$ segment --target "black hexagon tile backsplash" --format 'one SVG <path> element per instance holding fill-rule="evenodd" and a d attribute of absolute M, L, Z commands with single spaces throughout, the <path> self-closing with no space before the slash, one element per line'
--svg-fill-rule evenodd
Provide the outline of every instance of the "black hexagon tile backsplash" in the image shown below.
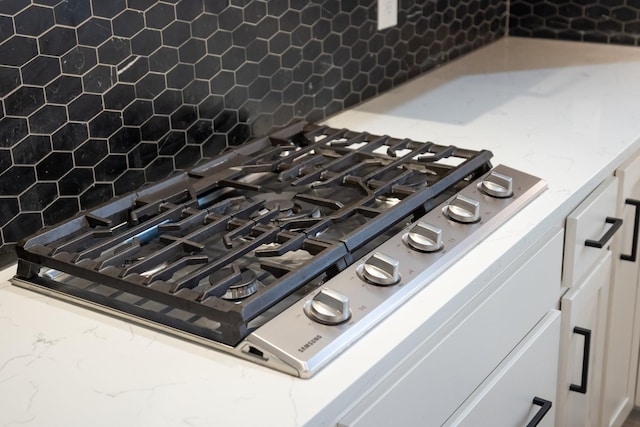
<path fill-rule="evenodd" d="M 376 27 L 376 1 L 295 0 L 0 0 L 0 253 L 10 251 L 19 239 L 107 200 L 218 154 L 226 147 L 240 144 L 295 119 L 319 120 L 391 88 L 431 68 L 503 36 L 506 30 L 507 0 L 400 0 L 398 26 L 380 31 Z"/>
<path fill-rule="evenodd" d="M 574 0 L 511 0 L 510 5 L 510 12 L 509 31 L 511 35 L 555 39 L 633 45 L 640 46 L 640 0 L 600 0 L 596 1 Z"/>

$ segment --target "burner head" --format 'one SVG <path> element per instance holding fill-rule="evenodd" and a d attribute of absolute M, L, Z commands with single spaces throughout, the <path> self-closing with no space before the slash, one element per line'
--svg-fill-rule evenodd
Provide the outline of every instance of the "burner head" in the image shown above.
<path fill-rule="evenodd" d="M 290 200 L 284 199 L 275 199 L 271 200 L 267 200 L 265 204 L 265 208 L 271 211 L 277 208 L 281 214 L 278 216 L 288 216 L 292 214 L 296 211 L 296 206 L 294 202 Z"/>
<path fill-rule="evenodd" d="M 210 283 L 215 286 L 225 282 L 230 282 L 224 294 L 219 297 L 226 300 L 240 300 L 248 297 L 254 294 L 258 289 L 258 282 L 256 274 L 252 271 L 248 269 L 244 269 L 238 270 L 230 267 L 228 268 L 224 268 L 210 275 L 209 278 Z"/>

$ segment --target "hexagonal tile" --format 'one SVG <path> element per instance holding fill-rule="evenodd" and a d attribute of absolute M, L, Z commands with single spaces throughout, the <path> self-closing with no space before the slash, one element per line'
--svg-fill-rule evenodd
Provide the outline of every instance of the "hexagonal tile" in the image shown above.
<path fill-rule="evenodd" d="M 15 27 L 16 33 L 25 35 L 38 36 L 42 34 L 54 25 L 54 15 L 51 9 L 47 7 L 35 6 L 35 5 L 25 9 L 14 17 Z"/>
<path fill-rule="evenodd" d="M 169 117 L 166 116 L 154 115 L 143 124 L 140 129 L 141 131 L 141 137 L 142 141 L 157 141 L 161 139 L 165 134 L 169 132 L 170 126 Z M 143 167 L 141 166 L 136 166 L 132 165 L 130 160 L 130 167 Z"/>
<path fill-rule="evenodd" d="M 144 11 L 150 8 L 158 1 L 154 0 L 129 0 L 127 4 L 128 7 L 132 9 L 141 10 L 139 11 Z"/>
<path fill-rule="evenodd" d="M 66 104 L 74 99 L 82 93 L 82 81 L 79 77 L 62 75 L 45 87 L 47 102 L 59 104 Z"/>
<path fill-rule="evenodd" d="M 111 184 L 105 184 L 97 183 L 93 185 L 83 193 L 80 197 L 80 204 L 82 209 L 88 209 L 96 206 L 102 203 L 106 200 L 110 199 L 114 196 L 113 185 Z"/>
<path fill-rule="evenodd" d="M 65 150 L 70 151 L 76 148 L 88 139 L 88 128 L 86 124 L 69 122 L 53 134 L 51 138 L 54 150 Z"/>
<path fill-rule="evenodd" d="M 144 55 L 148 56 L 160 47 L 162 43 L 161 34 L 158 30 L 148 29 L 148 28 L 141 31 L 131 39 L 131 53 L 138 55 Z"/>
<path fill-rule="evenodd" d="M 0 44 L 0 58 L 2 58 L 3 65 L 14 66 L 21 66 L 36 57 L 38 53 L 38 49 L 36 40 L 30 37 L 18 36 L 12 36 L 6 41 Z"/>
<path fill-rule="evenodd" d="M 89 133 L 92 138 L 107 138 L 113 134 L 123 126 L 122 112 L 118 111 L 107 111 L 105 110 L 100 113 L 89 122 Z"/>
<path fill-rule="evenodd" d="M 32 234 L 26 230 L 32 230 L 32 233 L 39 230 L 44 226 L 41 213 L 25 212 L 20 214 L 3 227 L 3 234 L 5 242 L 16 242 L 30 234 Z"/>
<path fill-rule="evenodd" d="M 10 148 L 25 137 L 28 133 L 28 129 L 27 120 L 23 118 L 3 117 L 5 118 L 0 119 L 0 147 Z"/>
<path fill-rule="evenodd" d="M 278 31 L 278 20 L 275 18 L 270 16 L 266 16 L 261 20 L 260 20 L 256 26 L 257 31 L 256 36 L 262 39 L 267 40 L 274 36 Z"/>
<path fill-rule="evenodd" d="M 81 25 L 77 30 L 78 44 L 97 47 L 113 35 L 110 21 L 106 19 L 96 17 L 92 17 Z"/>
<path fill-rule="evenodd" d="M 123 61 L 131 55 L 131 42 L 129 39 L 121 37 L 112 37 L 98 47 L 98 54 L 99 62 L 106 64 L 117 65 Z"/>
<path fill-rule="evenodd" d="M 233 30 L 242 24 L 243 14 L 242 9 L 234 6 L 230 6 L 225 9 L 219 16 L 218 21 L 220 28 L 226 30 Z"/>
<path fill-rule="evenodd" d="M 21 194 L 19 198 L 20 206 L 23 211 L 40 211 L 44 209 L 57 198 L 57 188 L 56 183 L 50 182 L 46 182 L 42 183 L 37 183 Z"/>
<path fill-rule="evenodd" d="M 234 70 L 241 66 L 245 62 L 246 58 L 246 52 L 244 48 L 236 46 L 233 46 L 225 52 L 221 57 L 222 63 L 222 67 L 227 70 Z"/>
<path fill-rule="evenodd" d="M 102 65 L 97 65 L 83 76 L 83 85 L 86 92 L 93 93 L 103 93 L 110 89 L 114 85 L 117 80 L 116 68 L 112 66 Z"/>
<path fill-rule="evenodd" d="M 187 23 L 179 21 L 174 21 L 162 30 L 163 41 L 165 45 L 176 47 L 180 46 L 189 39 L 190 35 L 190 27 Z"/>
<path fill-rule="evenodd" d="M 206 142 L 212 136 L 213 132 L 213 124 L 211 120 L 197 120 L 187 131 L 187 144 L 201 144 Z"/>
<path fill-rule="evenodd" d="M 35 170 L 33 166 L 13 166 L 0 174 L 0 195 L 19 195 L 26 189 L 36 182 Z"/>
<path fill-rule="evenodd" d="M 146 25 L 151 28 L 162 29 L 169 25 L 175 18 L 175 6 L 160 2 L 158 2 L 150 8 L 145 12 L 145 17 Z"/>
<path fill-rule="evenodd" d="M 58 181 L 59 190 L 61 195 L 79 195 L 93 184 L 95 180 L 92 168 L 86 167 L 76 167 L 72 169 Z"/>
<path fill-rule="evenodd" d="M 110 152 L 113 153 L 127 153 L 141 141 L 141 133 L 139 128 L 129 127 L 125 126 L 120 129 L 113 135 L 109 139 L 108 143 Z"/>
<path fill-rule="evenodd" d="M 36 133 L 49 134 L 55 131 L 64 125 L 68 119 L 66 108 L 62 106 L 50 105 L 46 105 L 38 110 L 29 117 L 29 125 L 32 133 Z"/>
<path fill-rule="evenodd" d="M 243 85 L 247 86 L 257 79 L 259 71 L 259 67 L 258 64 L 250 62 L 245 62 L 236 70 L 235 75 L 236 84 Z"/>
<path fill-rule="evenodd" d="M 128 107 L 124 109 L 123 114 L 123 121 L 125 125 L 139 126 L 149 119 L 153 114 L 153 105 L 151 101 L 141 99 L 137 99 L 132 103 Z"/>
<path fill-rule="evenodd" d="M 6 224 L 10 222 L 20 211 L 19 205 L 17 197 L 3 197 L 0 204 L 0 224 Z"/>
<path fill-rule="evenodd" d="M 215 15 L 207 13 L 203 13 L 198 17 L 191 23 L 191 32 L 192 36 L 203 39 L 207 39 L 218 27 L 218 17 Z"/>
<path fill-rule="evenodd" d="M 100 95 L 85 93 L 80 96 L 69 104 L 68 109 L 69 119 L 77 121 L 88 121 L 104 109 L 103 100 Z"/>
<path fill-rule="evenodd" d="M 74 167 L 72 153 L 60 152 L 52 152 L 37 164 L 36 169 L 38 180 L 50 181 L 59 179 Z"/>
<path fill-rule="evenodd" d="M 76 166 L 94 166 L 104 158 L 108 154 L 107 141 L 103 139 L 90 139 L 73 151 L 73 158 Z"/>
<path fill-rule="evenodd" d="M 162 114 L 169 115 L 177 109 L 182 103 L 182 93 L 178 90 L 168 89 L 164 91 L 154 99 L 154 110 L 156 114 Z"/>
<path fill-rule="evenodd" d="M 59 76 L 61 72 L 60 63 L 59 59 L 55 57 L 44 56 L 40 55 L 21 68 L 21 73 L 23 84 L 37 85 L 44 86 Z"/>
<path fill-rule="evenodd" d="M 56 6 L 54 10 L 55 12 L 55 20 L 57 24 L 75 27 L 79 25 L 91 16 L 91 7 L 89 2 L 83 1 L 63 1 Z"/>
<path fill-rule="evenodd" d="M 127 9 L 114 18 L 112 21 L 113 34 L 120 37 L 131 37 L 143 29 L 145 24 L 143 13 L 137 10 Z"/>
<path fill-rule="evenodd" d="M 209 79 L 220 71 L 222 66 L 220 57 L 215 55 L 207 55 L 195 64 L 195 74 L 197 78 L 205 79 Z"/>
<path fill-rule="evenodd" d="M 106 2 L 99 0 L 92 0 L 92 4 L 94 15 L 108 18 L 112 18 L 121 12 L 126 8 L 126 0 L 111 0 Z"/>
<path fill-rule="evenodd" d="M 137 145 L 128 155 L 128 159 L 129 167 L 136 168 L 143 168 L 150 164 L 158 155 L 157 149 L 157 145 L 153 143 L 144 143 L 144 142 Z"/>
<path fill-rule="evenodd" d="M 8 15 L 14 15 L 30 5 L 30 0 L 13 0 L 11 1 L 6 1 L 0 2 L 0 13 Z"/>
<path fill-rule="evenodd" d="M 43 89 L 39 87 L 21 86 L 20 88 L 7 97 L 4 101 L 6 114 L 16 116 L 27 116 L 44 105 L 45 101 Z"/>
<path fill-rule="evenodd" d="M 62 68 L 63 72 L 69 74 L 81 75 L 93 68 L 97 63 L 97 54 L 94 48 L 79 46 L 77 46 L 61 57 Z"/>
<path fill-rule="evenodd" d="M 35 165 L 40 159 L 44 157 L 52 151 L 51 137 L 43 135 L 30 135 L 14 146 L 11 150 L 13 157 L 14 165 Z"/>
<path fill-rule="evenodd" d="M 178 50 L 175 48 L 163 46 L 152 54 L 149 58 L 150 71 L 161 72 L 165 72 L 169 70 L 175 66 L 179 61 L 178 54 Z"/>
<path fill-rule="evenodd" d="M 184 129 L 188 129 L 197 119 L 197 110 L 195 106 L 191 105 L 183 105 L 176 110 L 171 116 L 171 127 L 173 130 Z"/>
<path fill-rule="evenodd" d="M 182 169 L 186 169 L 193 166 L 194 164 L 202 158 L 202 153 L 200 147 L 196 145 L 190 145 L 184 147 L 174 158 L 175 168 L 179 170 Z"/>
<path fill-rule="evenodd" d="M 145 76 L 150 70 L 149 59 L 144 56 L 130 56 L 127 61 L 124 61 L 118 65 L 117 69 L 118 69 L 117 73 L 119 81 L 124 82 L 135 83 Z"/>
<path fill-rule="evenodd" d="M 197 105 L 207 97 L 209 92 L 209 83 L 203 80 L 199 80 L 195 79 L 183 89 L 183 103 Z"/>
<path fill-rule="evenodd" d="M 127 169 L 127 156 L 114 154 L 106 157 L 94 167 L 95 177 L 97 181 L 113 181 Z"/>
<path fill-rule="evenodd" d="M 206 55 L 207 51 L 206 46 L 206 42 L 203 40 L 195 39 L 191 39 L 186 42 L 178 49 L 179 57 L 180 62 L 191 64 L 195 64 L 197 62 Z"/>
<path fill-rule="evenodd" d="M 50 226 L 69 218 L 78 212 L 79 212 L 79 205 L 77 197 L 61 197 L 56 200 L 48 207 L 43 212 L 44 226 Z"/>
<path fill-rule="evenodd" d="M 179 130 L 174 130 L 165 136 L 162 140 L 158 142 L 159 152 L 160 155 L 174 155 L 180 151 L 186 144 L 186 132 Z"/>
<path fill-rule="evenodd" d="M 232 46 L 232 33 L 225 31 L 216 31 L 212 36 L 207 39 L 207 52 L 211 54 L 222 54 Z"/>
<path fill-rule="evenodd" d="M 103 95 L 104 105 L 105 109 L 118 110 L 122 110 L 135 99 L 136 94 L 134 84 L 119 83 L 115 85 L 107 92 Z"/>
<path fill-rule="evenodd" d="M 72 49 L 77 45 L 76 33 L 74 29 L 64 27 L 54 26 L 53 28 L 42 35 L 38 39 L 38 43 L 41 54 L 60 56 Z"/>
<path fill-rule="evenodd" d="M 181 20 L 188 21 L 192 21 L 204 11 L 203 2 L 200 0 L 182 0 L 176 4 L 176 17 Z"/>
<path fill-rule="evenodd" d="M 128 169 L 122 176 L 115 180 L 114 185 L 116 195 L 120 195 L 137 189 L 141 187 L 145 182 L 144 171 L 138 170 Z"/>
<path fill-rule="evenodd" d="M 168 72 L 166 77 L 167 87 L 177 89 L 182 89 L 188 85 L 195 77 L 195 71 L 193 65 L 183 64 L 178 64 L 172 69 Z"/>

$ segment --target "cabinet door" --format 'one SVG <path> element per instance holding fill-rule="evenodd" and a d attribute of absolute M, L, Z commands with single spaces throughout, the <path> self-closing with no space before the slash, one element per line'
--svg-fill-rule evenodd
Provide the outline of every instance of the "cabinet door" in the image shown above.
<path fill-rule="evenodd" d="M 612 256 L 610 251 L 605 251 L 600 260 L 594 264 L 589 275 L 577 286 L 569 290 L 561 300 L 562 318 L 561 352 L 558 388 L 558 399 L 557 424 L 561 426 L 585 427 L 590 426 L 599 427 L 599 405 L 601 396 L 606 316 Z"/>
<path fill-rule="evenodd" d="M 556 384 L 558 361 L 560 326 L 560 312 L 552 309 L 502 363 L 470 398 L 447 422 L 444 426 L 525 426 L 538 416 L 538 426 L 554 426 Z"/>
<path fill-rule="evenodd" d="M 633 249 L 637 251 L 638 239 L 636 217 L 640 212 L 640 187 L 640 156 L 621 166 L 616 173 L 619 181 L 618 209 L 616 214 L 624 220 L 620 235 L 620 241 L 613 255 L 613 273 L 609 299 L 608 324 L 605 363 L 605 379 L 602 408 L 603 418 L 602 426 L 621 426 L 633 407 L 638 367 L 638 355 L 640 331 L 639 318 L 636 314 L 638 303 L 638 285 L 639 255 Z"/>

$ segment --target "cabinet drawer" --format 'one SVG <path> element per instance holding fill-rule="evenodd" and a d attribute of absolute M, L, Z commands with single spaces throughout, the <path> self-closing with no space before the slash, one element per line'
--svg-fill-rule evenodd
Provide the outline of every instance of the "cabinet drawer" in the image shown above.
<path fill-rule="evenodd" d="M 591 266 L 596 265 L 605 250 L 585 245 L 586 240 L 597 241 L 615 228 L 615 224 L 607 223 L 607 217 L 615 218 L 618 181 L 616 177 L 610 177 L 601 184 L 567 217 L 563 275 L 563 286 L 574 287 L 589 271 Z"/>
<path fill-rule="evenodd" d="M 562 244 L 562 230 L 548 234 L 525 252 L 466 306 L 448 322 L 441 332 L 423 342 L 341 419 L 337 426 L 441 425 L 487 377 L 522 339 L 559 300 L 561 289 L 560 284 Z"/>
<path fill-rule="evenodd" d="M 560 311 L 552 310 L 543 319 L 499 366 L 496 370 L 456 413 L 448 420 L 445 426 L 480 426 L 484 425 L 501 426 L 524 426 L 541 411 L 546 401 L 552 405 L 541 419 L 539 426 L 554 426 L 555 412 L 556 381 L 558 362 L 560 327 Z M 534 398 L 540 399 L 534 405 Z"/>

